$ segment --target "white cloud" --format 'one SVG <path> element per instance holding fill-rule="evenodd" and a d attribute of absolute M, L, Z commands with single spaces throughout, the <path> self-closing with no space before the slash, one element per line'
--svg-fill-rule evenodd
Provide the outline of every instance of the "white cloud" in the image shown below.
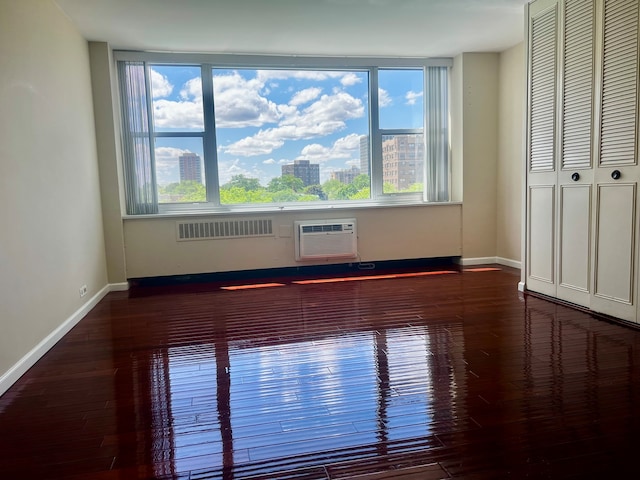
<path fill-rule="evenodd" d="M 356 134 L 351 134 L 337 140 L 334 145 L 334 148 L 338 149 L 341 151 L 352 151 L 359 150 L 360 146 L 360 135 Z"/>
<path fill-rule="evenodd" d="M 306 104 L 315 99 L 319 96 L 322 91 L 322 88 L 312 87 L 314 88 L 309 88 L 296 92 L 288 104 L 295 106 Z"/>
<path fill-rule="evenodd" d="M 318 144 L 309 144 L 302 149 L 301 154 L 297 159 L 302 159 L 314 161 L 320 161 L 327 160 L 330 154 L 331 149 L 322 145 Z"/>
<path fill-rule="evenodd" d="M 159 158 L 173 158 L 177 160 L 179 156 L 181 156 L 187 153 L 193 153 L 188 149 L 183 149 L 172 147 L 157 147 L 155 150 L 155 154 L 156 160 Z"/>
<path fill-rule="evenodd" d="M 289 70 L 283 69 L 281 70 L 258 70 L 257 73 L 256 80 L 262 83 L 266 83 L 269 80 L 278 80 L 293 79 L 304 80 L 323 81 L 329 79 L 340 79 L 351 72 L 322 71 L 310 70 Z"/>
<path fill-rule="evenodd" d="M 221 75 L 214 75 L 214 103 L 217 128 L 263 127 L 273 124 L 270 128 L 263 128 L 258 133 L 226 146 L 219 147 L 220 151 L 239 156 L 251 156 L 267 154 L 283 146 L 285 141 L 322 137 L 344 129 L 348 120 L 362 117 L 366 112 L 362 101 L 339 89 L 334 89 L 333 93 L 320 96 L 322 91 L 320 87 L 307 88 L 294 93 L 289 104 L 278 104 L 265 97 L 266 83 L 275 84 L 274 80 L 285 79 L 324 80 L 337 79 L 345 86 L 361 82 L 360 78 L 353 72 L 274 70 L 259 70 L 255 78 L 247 80 L 237 72 Z M 203 129 L 202 87 L 200 78 L 196 77 L 187 81 L 181 88 L 178 101 L 160 97 L 154 101 L 154 119 L 157 128 Z M 165 76 L 155 72 L 154 79 L 159 94 L 168 95 L 174 89 Z"/>
<path fill-rule="evenodd" d="M 405 97 L 407 101 L 406 102 L 407 105 L 413 105 L 416 103 L 417 99 L 421 98 L 423 96 L 423 92 L 418 92 L 408 91 Z"/>
<path fill-rule="evenodd" d="M 307 129 L 311 132 L 315 131 L 317 126 L 324 124 L 335 124 L 340 123 L 342 127 L 345 121 L 350 119 L 361 118 L 364 114 L 364 107 L 362 101 L 344 92 L 340 92 L 332 95 L 324 95 L 318 100 L 305 109 L 298 115 L 286 120 L 286 124 L 295 124 L 303 129 Z"/>
<path fill-rule="evenodd" d="M 156 127 L 161 128 L 204 129 L 203 117 L 202 94 L 201 79 L 198 77 L 187 81 L 180 92 L 180 96 L 181 100 L 177 101 L 164 98 L 157 99 L 155 94 L 153 105 L 154 109 L 153 114 Z"/>
<path fill-rule="evenodd" d="M 233 127 L 237 128 L 250 126 L 259 127 L 267 123 L 276 123 L 287 110 L 280 111 L 278 105 L 264 97 L 260 94 L 265 82 L 254 79 L 248 81 L 239 74 L 235 72 L 229 75 L 214 75 L 214 95 L 216 124 L 217 128 Z"/>
<path fill-rule="evenodd" d="M 279 148 L 284 144 L 283 140 L 277 138 L 272 134 L 272 130 L 262 131 L 262 130 L 252 137 L 246 137 L 230 145 L 223 147 L 223 151 L 232 155 L 249 156 L 253 156 L 271 153 L 274 150 Z"/>
<path fill-rule="evenodd" d="M 173 89 L 173 85 L 169 81 L 167 77 L 152 69 L 150 70 L 151 76 L 151 86 L 152 90 L 153 98 L 163 98 L 168 96 L 172 93 Z"/>
<path fill-rule="evenodd" d="M 196 77 L 187 81 L 180 92 L 180 96 L 185 100 L 197 101 L 202 99 L 202 86 L 200 77 Z"/>
<path fill-rule="evenodd" d="M 346 161 L 345 164 L 349 167 L 355 167 L 360 168 L 361 164 L 360 159 L 358 158 L 353 158 L 351 159 Z"/>
<path fill-rule="evenodd" d="M 341 84 L 346 87 L 348 86 L 352 86 L 354 85 L 362 82 L 362 78 L 357 76 L 355 73 L 349 72 L 348 71 L 340 80 Z"/>
<path fill-rule="evenodd" d="M 176 101 L 161 99 L 154 101 L 154 121 L 156 126 L 162 128 L 203 129 L 203 110 L 201 101 Z"/>
<path fill-rule="evenodd" d="M 261 163 L 269 165 L 273 165 L 277 163 L 275 159 L 271 158 L 266 160 L 265 160 Z"/>
<path fill-rule="evenodd" d="M 331 147 L 327 147 L 316 143 L 305 146 L 301 152 L 297 159 L 309 160 L 315 163 L 320 163 L 336 159 L 350 159 L 359 165 L 359 159 L 352 158 L 352 154 L 359 153 L 359 135 L 355 134 L 350 134 L 335 141 Z"/>
<path fill-rule="evenodd" d="M 303 110 L 285 116 L 278 127 L 262 130 L 250 137 L 245 138 L 228 146 L 224 147 L 224 151 L 233 155 L 250 156 L 264 154 L 269 154 L 274 150 L 281 147 L 286 140 L 294 140 L 307 139 L 325 136 L 346 128 L 346 120 L 363 117 L 365 110 L 362 101 L 344 92 L 340 92 L 333 95 L 323 95 L 315 102 Z"/>
<path fill-rule="evenodd" d="M 265 83 L 270 80 L 279 80 L 294 79 L 301 80 L 324 81 L 331 79 L 337 80 L 345 87 L 354 85 L 362 82 L 364 78 L 353 72 L 345 71 L 328 71 L 306 70 L 286 70 L 258 70 L 256 79 L 260 82 Z M 277 83 L 270 83 L 270 85 L 277 87 Z"/>
<path fill-rule="evenodd" d="M 392 104 L 392 99 L 389 94 L 385 89 L 379 88 L 378 91 L 378 99 L 379 107 L 382 108 L 388 106 Z"/>

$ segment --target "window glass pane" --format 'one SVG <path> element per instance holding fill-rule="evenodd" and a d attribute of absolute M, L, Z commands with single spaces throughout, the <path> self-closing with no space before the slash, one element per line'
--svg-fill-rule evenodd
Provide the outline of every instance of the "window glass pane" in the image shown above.
<path fill-rule="evenodd" d="M 394 70 L 382 69 L 378 71 L 379 95 L 379 125 L 381 129 L 422 129 L 424 125 L 424 104 L 423 100 L 424 86 L 424 73 L 422 69 L 408 69 Z"/>
<path fill-rule="evenodd" d="M 155 141 L 155 156 L 156 178 L 159 203 L 190 203 L 206 201 L 203 146 L 202 138 L 157 137 Z"/>
<path fill-rule="evenodd" d="M 383 193 L 423 192 L 424 152 L 423 134 L 403 134 L 401 135 L 382 135 L 383 176 Z"/>
<path fill-rule="evenodd" d="M 221 204 L 255 203 L 308 202 L 327 200 L 344 200 L 370 198 L 368 163 L 366 172 L 361 171 L 361 137 L 368 136 L 368 73 L 360 71 L 291 70 L 236 70 L 215 68 L 213 72 L 214 104 Z"/>
<path fill-rule="evenodd" d="M 203 104 L 201 80 L 201 68 L 197 66 L 177 66 L 151 65 L 150 70 L 150 82 L 152 94 L 154 131 L 159 132 L 184 131 L 203 131 L 204 127 L 203 116 Z"/>

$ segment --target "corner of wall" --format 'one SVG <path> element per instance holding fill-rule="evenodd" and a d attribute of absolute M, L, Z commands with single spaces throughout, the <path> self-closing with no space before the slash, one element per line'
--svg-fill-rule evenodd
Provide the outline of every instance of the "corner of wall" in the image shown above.
<path fill-rule="evenodd" d="M 119 171 L 120 159 L 120 149 L 118 129 L 118 120 L 115 115 L 117 98 L 112 54 L 110 46 L 104 42 L 89 42 L 90 63 L 99 171 L 104 231 L 104 236 L 107 264 L 108 282 L 115 283 L 126 281 L 126 268 L 124 246 L 124 230 L 122 216 L 121 172 Z"/>
<path fill-rule="evenodd" d="M 523 175 L 524 122 L 525 84 L 524 43 L 522 42 L 500 54 L 499 77 L 499 145 L 497 172 L 497 256 L 521 261 L 521 238 Z"/>
<path fill-rule="evenodd" d="M 457 114 L 461 116 L 461 121 L 457 125 L 460 137 L 458 147 L 461 151 L 463 202 L 463 230 L 462 235 L 463 257 L 468 258 L 495 257 L 497 252 L 496 242 L 497 194 L 498 132 L 498 105 L 499 53 L 464 53 L 454 60 L 454 65 L 460 65 L 461 81 L 456 85 L 459 102 Z"/>

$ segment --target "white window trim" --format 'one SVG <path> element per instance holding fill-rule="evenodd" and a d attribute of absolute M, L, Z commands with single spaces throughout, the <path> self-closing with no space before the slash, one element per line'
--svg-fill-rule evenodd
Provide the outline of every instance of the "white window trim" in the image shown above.
<path fill-rule="evenodd" d="M 300 211 L 304 210 L 327 211 L 336 209 L 426 205 L 456 203 L 451 201 L 435 202 L 426 202 L 423 192 L 383 193 L 382 136 L 387 135 L 422 133 L 425 144 L 427 140 L 426 124 L 424 129 L 379 129 L 378 89 L 377 75 L 369 75 L 369 117 L 371 198 L 367 200 L 357 200 L 224 205 L 219 204 L 219 193 L 207 188 L 207 202 L 201 203 L 158 204 L 158 213 L 149 215 L 123 215 L 123 218 L 135 218 L 192 214 L 205 214 L 268 213 L 282 211 Z M 152 64 L 201 66 L 202 70 L 214 68 L 279 69 L 332 69 L 365 70 L 373 73 L 380 69 L 411 69 L 433 67 L 453 67 L 453 58 L 380 57 L 310 57 L 290 55 L 201 54 L 192 53 L 145 52 L 135 51 L 113 51 L 114 69 L 119 61 L 134 61 Z M 204 111 L 204 132 L 186 136 L 202 137 L 213 136 L 213 141 L 203 142 L 205 158 L 213 158 L 211 150 L 215 151 L 215 134 L 213 112 Z M 205 167 L 206 183 L 216 185 L 219 192 L 218 169 Z M 213 79 L 208 75 L 202 75 L 203 81 L 212 85 L 203 84 L 204 95 L 213 95 Z M 447 158 L 448 178 L 451 179 L 451 158 Z M 179 131 L 166 136 L 180 136 Z"/>

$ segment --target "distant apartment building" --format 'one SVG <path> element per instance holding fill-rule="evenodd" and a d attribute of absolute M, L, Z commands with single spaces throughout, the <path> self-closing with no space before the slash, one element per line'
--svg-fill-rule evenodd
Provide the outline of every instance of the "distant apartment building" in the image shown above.
<path fill-rule="evenodd" d="M 349 169 L 345 169 L 331 172 L 330 177 L 333 180 L 337 180 L 345 184 L 351 184 L 357 176 L 360 175 L 360 169 L 354 166 Z"/>
<path fill-rule="evenodd" d="M 395 135 L 383 137 L 382 147 L 383 161 L 383 181 L 393 185 L 400 191 L 405 190 L 413 184 L 423 182 L 424 158 L 424 144 L 422 135 L 408 134 L 404 135 Z"/>
<path fill-rule="evenodd" d="M 180 180 L 181 182 L 188 181 L 194 181 L 202 184 L 202 170 L 201 159 L 196 153 L 188 152 L 179 157 L 179 164 Z"/>
<path fill-rule="evenodd" d="M 362 174 L 369 175 L 370 171 L 369 170 L 369 135 L 362 135 L 359 139 L 360 166 L 360 173 Z"/>
<path fill-rule="evenodd" d="M 320 184 L 320 179 L 319 164 L 311 164 L 309 160 L 295 160 L 293 164 L 282 165 L 282 175 L 292 175 L 302 180 L 305 186 Z"/>

